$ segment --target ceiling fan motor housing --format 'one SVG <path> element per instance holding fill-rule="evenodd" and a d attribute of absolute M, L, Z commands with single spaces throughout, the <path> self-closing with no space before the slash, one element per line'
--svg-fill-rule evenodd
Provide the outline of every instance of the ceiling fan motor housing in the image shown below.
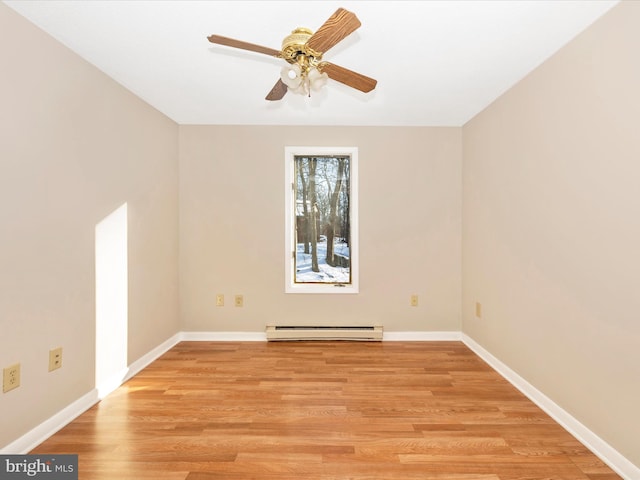
<path fill-rule="evenodd" d="M 292 33 L 283 39 L 281 55 L 288 62 L 293 64 L 298 62 L 298 56 L 302 54 L 303 55 L 311 60 L 316 62 L 321 60 L 322 56 L 322 52 L 316 52 L 314 51 L 306 45 L 308 41 L 313 35 L 313 31 L 304 27 L 299 27 L 292 31 Z"/>

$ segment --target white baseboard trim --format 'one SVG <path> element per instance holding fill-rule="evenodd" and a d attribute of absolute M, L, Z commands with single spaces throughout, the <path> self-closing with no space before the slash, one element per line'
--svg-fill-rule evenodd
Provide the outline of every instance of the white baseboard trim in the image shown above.
<path fill-rule="evenodd" d="M 192 332 L 188 331 L 186 332 L 181 332 L 181 340 L 184 341 L 262 341 L 267 342 L 266 332 Z"/>
<path fill-rule="evenodd" d="M 98 393 L 98 399 L 101 400 L 121 386 L 124 382 L 125 377 L 129 376 L 129 368 L 127 367 L 112 375 L 108 379 L 101 382 L 100 385 L 96 386 L 96 389 Z"/>
<path fill-rule="evenodd" d="M 94 389 L 89 392 L 60 411 L 13 442 L 0 449 L 0 454 L 26 454 L 45 440 L 65 426 L 94 405 L 99 401 L 98 393 L 98 389 Z"/>
<path fill-rule="evenodd" d="M 123 379 L 122 384 L 140 372 L 154 361 L 179 343 L 182 339 L 181 333 L 177 333 L 155 348 L 132 363 L 129 367 L 127 375 Z"/>
<path fill-rule="evenodd" d="M 490 353 L 466 334 L 461 334 L 463 342 L 509 382 L 582 443 L 620 476 L 627 480 L 635 480 L 640 479 L 640 468 L 632 463 L 615 449 L 562 408 Z"/>
<path fill-rule="evenodd" d="M 417 331 L 391 332 L 383 331 L 383 341 L 459 341 L 462 339 L 460 331 L 435 331 L 431 332 Z"/>
<path fill-rule="evenodd" d="M 99 400 L 105 397 L 141 371 L 162 355 L 172 348 L 181 341 L 181 334 L 177 333 L 144 355 L 120 372 L 119 372 L 97 386 Z"/>
<path fill-rule="evenodd" d="M 465 333 L 454 332 L 384 332 L 383 341 L 462 341 L 472 350 L 520 391 L 549 415 L 588 448 L 619 475 L 626 480 L 640 479 L 640 469 L 602 439 L 486 350 Z M 38 445 L 104 398 L 103 388 L 112 391 L 142 370 L 181 341 L 267 341 L 265 332 L 179 332 L 131 364 L 125 374 L 117 375 L 123 380 L 114 382 L 115 377 L 99 389 L 95 388 L 13 442 L 0 449 L 0 454 L 26 454 Z"/>
<path fill-rule="evenodd" d="M 133 363 L 126 369 L 114 375 L 99 386 L 95 388 L 16 440 L 0 450 L 0 454 L 26 454 L 72 421 L 120 386 L 178 343 L 182 336 L 178 333 L 155 348 Z"/>
<path fill-rule="evenodd" d="M 267 341 L 266 332 L 181 332 L 181 341 Z M 462 337 L 461 332 L 451 331 L 439 331 L 429 332 L 407 331 L 405 332 L 383 332 L 383 341 L 461 341 Z"/>

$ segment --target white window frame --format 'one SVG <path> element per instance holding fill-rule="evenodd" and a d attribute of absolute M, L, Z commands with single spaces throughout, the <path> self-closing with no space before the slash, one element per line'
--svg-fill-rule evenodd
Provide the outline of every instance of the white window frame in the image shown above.
<path fill-rule="evenodd" d="M 358 254 L 359 248 L 358 225 L 358 147 L 328 147 L 286 146 L 285 151 L 285 273 L 285 293 L 321 294 L 359 294 L 359 269 Z M 294 257 L 296 250 L 295 237 L 295 191 L 294 187 L 295 177 L 295 156 L 350 156 L 350 191 L 349 204 L 350 226 L 350 268 L 351 284 L 295 283 L 295 265 Z"/>

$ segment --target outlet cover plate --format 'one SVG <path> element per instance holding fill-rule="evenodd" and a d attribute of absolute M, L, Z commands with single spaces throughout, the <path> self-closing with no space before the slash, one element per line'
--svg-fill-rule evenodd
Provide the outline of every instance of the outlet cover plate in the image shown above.
<path fill-rule="evenodd" d="M 3 392 L 7 392 L 16 388 L 20 386 L 20 365 L 19 363 L 3 369 Z"/>
<path fill-rule="evenodd" d="M 62 349 L 63 348 L 60 347 L 50 350 L 49 355 L 49 372 L 61 368 L 62 364 Z"/>

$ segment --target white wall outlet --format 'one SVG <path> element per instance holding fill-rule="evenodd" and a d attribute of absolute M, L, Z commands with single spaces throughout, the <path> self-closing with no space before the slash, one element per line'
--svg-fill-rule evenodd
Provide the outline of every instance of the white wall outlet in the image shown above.
<path fill-rule="evenodd" d="M 217 294 L 216 297 L 216 306 L 219 307 L 225 306 L 224 305 L 224 294 Z"/>

